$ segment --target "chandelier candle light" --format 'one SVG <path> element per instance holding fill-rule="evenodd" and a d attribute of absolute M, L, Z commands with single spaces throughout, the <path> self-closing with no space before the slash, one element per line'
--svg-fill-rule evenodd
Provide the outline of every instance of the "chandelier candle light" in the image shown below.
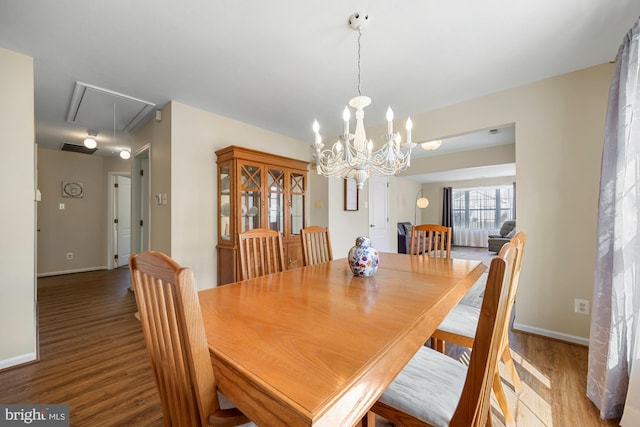
<path fill-rule="evenodd" d="M 362 95 L 361 88 L 360 55 L 360 41 L 362 30 L 368 22 L 368 14 L 356 11 L 349 19 L 350 28 L 358 31 L 358 95 L 349 101 L 349 106 L 355 109 L 356 128 L 353 134 L 349 132 L 349 123 L 351 116 L 350 108 L 346 106 L 343 112 L 344 128 L 343 133 L 330 149 L 323 150 L 324 145 L 319 132 L 319 125 L 316 119 L 313 124 L 313 129 L 315 136 L 315 140 L 312 146 L 317 163 L 317 173 L 321 175 L 356 179 L 357 189 L 362 189 L 367 178 L 373 173 L 379 175 L 393 175 L 406 169 L 410 166 L 411 151 L 417 145 L 411 141 L 412 121 L 408 118 L 406 124 L 406 142 L 402 143 L 400 133 L 393 133 L 393 112 L 389 106 L 386 113 L 387 125 L 387 134 L 383 136 L 385 143 L 379 150 L 373 151 L 373 141 L 367 138 L 364 126 L 364 108 L 371 104 L 371 98 Z"/>

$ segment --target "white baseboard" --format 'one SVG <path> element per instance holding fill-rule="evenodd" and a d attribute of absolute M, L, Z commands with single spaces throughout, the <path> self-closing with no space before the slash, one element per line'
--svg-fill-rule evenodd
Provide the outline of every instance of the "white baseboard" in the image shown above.
<path fill-rule="evenodd" d="M 14 366 L 18 365 L 37 360 L 36 353 L 29 353 L 14 357 L 8 359 L 0 360 L 0 370 L 2 370 Z"/>
<path fill-rule="evenodd" d="M 513 328 L 515 330 L 521 331 L 534 334 L 556 339 L 568 342 L 582 345 L 589 346 L 589 338 L 582 337 L 558 332 L 535 327 L 517 323 L 514 323 Z"/>
<path fill-rule="evenodd" d="M 99 266 L 97 267 L 90 267 L 86 268 L 69 270 L 49 272 L 43 273 L 39 273 L 38 272 L 37 277 L 44 277 L 60 275 L 84 272 L 102 270 L 106 270 L 109 268 L 106 266 Z"/>

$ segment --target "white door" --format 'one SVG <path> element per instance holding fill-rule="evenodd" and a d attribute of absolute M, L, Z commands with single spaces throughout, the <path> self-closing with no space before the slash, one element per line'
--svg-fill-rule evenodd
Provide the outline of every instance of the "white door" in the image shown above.
<path fill-rule="evenodd" d="M 131 198 L 131 179 L 127 176 L 115 176 L 114 195 L 114 236 L 115 234 L 114 247 L 115 251 L 114 258 L 116 267 L 124 266 L 128 264 L 128 259 L 131 252 L 131 208 L 130 204 Z"/>
<path fill-rule="evenodd" d="M 369 236 L 373 247 L 382 252 L 389 252 L 389 236 L 388 181 L 388 177 L 373 177 L 369 179 L 369 217 L 370 229 Z"/>

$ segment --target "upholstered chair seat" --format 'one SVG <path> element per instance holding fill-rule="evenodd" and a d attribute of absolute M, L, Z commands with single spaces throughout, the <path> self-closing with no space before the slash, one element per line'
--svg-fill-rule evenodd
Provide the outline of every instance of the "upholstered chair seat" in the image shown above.
<path fill-rule="evenodd" d="M 448 426 L 453 416 L 461 396 L 467 373 L 467 368 L 459 362 L 445 355 L 427 347 L 421 347 L 419 350 L 395 379 L 379 399 L 379 402 L 397 409 L 411 416 L 434 426 Z"/>
<path fill-rule="evenodd" d="M 476 333 L 477 323 L 480 313 L 480 307 L 471 306 L 462 304 L 457 304 L 448 314 L 440 325 L 438 329 L 454 334 L 471 338 L 471 343 Z"/>

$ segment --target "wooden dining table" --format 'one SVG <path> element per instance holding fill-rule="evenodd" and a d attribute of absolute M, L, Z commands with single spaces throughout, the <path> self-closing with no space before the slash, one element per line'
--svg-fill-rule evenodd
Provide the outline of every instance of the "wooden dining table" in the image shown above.
<path fill-rule="evenodd" d="M 200 291 L 199 296 L 210 353 L 218 388 L 235 405 L 259 426 L 352 426 L 364 420 L 369 409 L 448 313 L 487 268 L 479 261 L 384 253 L 380 253 L 379 268 L 374 276 L 367 278 L 353 276 L 345 258 Z"/>

